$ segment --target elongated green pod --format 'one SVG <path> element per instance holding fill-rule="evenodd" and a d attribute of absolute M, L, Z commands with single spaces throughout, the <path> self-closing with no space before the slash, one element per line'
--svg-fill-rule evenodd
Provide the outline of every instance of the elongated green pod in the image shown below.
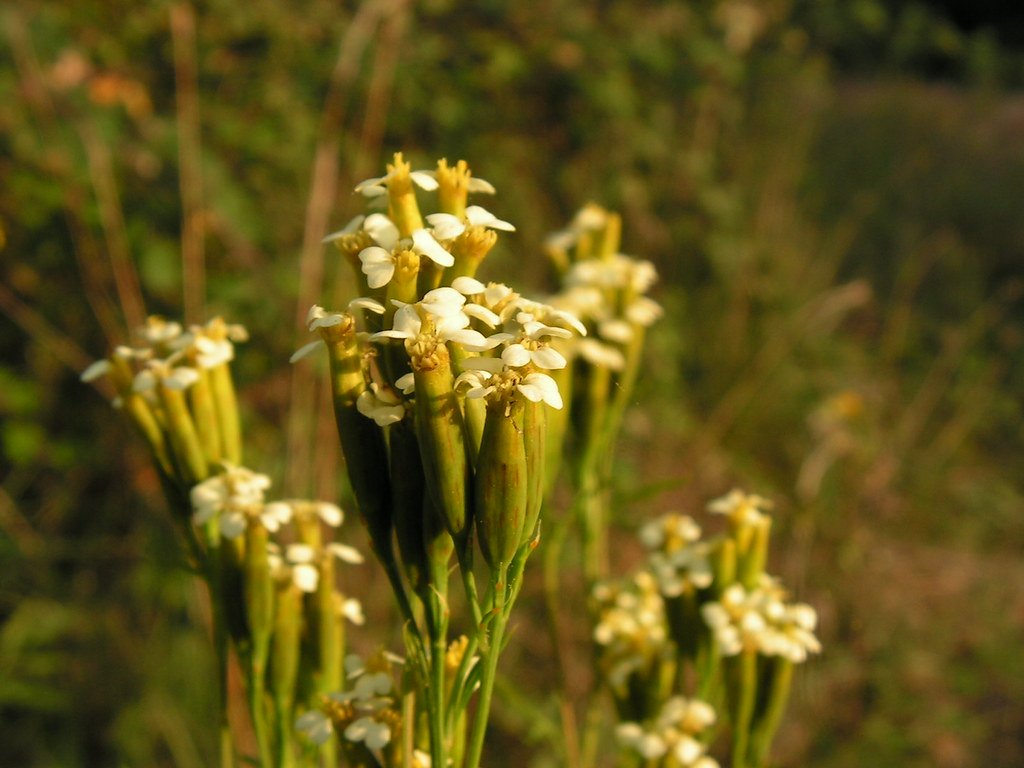
<path fill-rule="evenodd" d="M 546 449 L 546 421 L 548 414 L 555 410 L 540 402 L 529 402 L 523 403 L 523 438 L 527 478 L 527 499 L 525 516 L 522 528 L 520 544 L 524 544 L 535 535 L 541 512 L 545 495 Z"/>
<path fill-rule="evenodd" d="M 527 510 L 528 494 L 527 462 L 523 437 L 523 403 L 515 396 L 488 403 L 487 418 L 482 439 L 475 483 L 475 512 L 480 546 L 485 560 L 492 570 L 507 569 L 520 544 Z"/>
<path fill-rule="evenodd" d="M 348 476 L 355 496 L 361 519 L 366 526 L 376 555 L 385 563 L 394 563 L 394 555 L 391 543 L 391 492 L 388 474 L 388 461 L 383 435 L 373 420 L 359 413 L 356 405 L 359 395 L 367 389 L 360 363 L 360 356 L 356 341 L 354 320 L 348 317 L 348 322 L 324 329 L 324 339 L 328 350 L 335 415 Z"/>
<path fill-rule="evenodd" d="M 167 419 L 167 427 L 176 467 L 181 474 L 180 479 L 187 484 L 195 484 L 207 478 L 209 474 L 207 462 L 191 415 L 187 406 L 184 392 L 178 389 L 173 389 L 161 383 L 158 386 L 160 399 Z"/>
<path fill-rule="evenodd" d="M 200 367 L 196 369 L 199 375 L 196 381 L 188 390 L 188 398 L 193 416 L 199 441 L 202 447 L 208 465 L 216 466 L 222 459 L 222 444 L 216 408 L 212 389 L 210 372 L 206 369 Z"/>
<path fill-rule="evenodd" d="M 271 692 L 274 705 L 275 723 L 277 736 L 276 745 L 279 766 L 293 766 L 292 726 L 300 657 L 300 645 L 303 627 L 302 593 L 290 578 L 276 586 L 276 606 L 271 659 Z"/>
<path fill-rule="evenodd" d="M 757 669 L 758 655 L 755 649 L 745 648 L 739 655 L 723 659 L 727 705 L 732 731 L 732 764 L 737 768 L 746 768 L 752 722 L 757 695 L 758 681 Z"/>
<path fill-rule="evenodd" d="M 429 568 L 425 546 L 424 531 L 423 504 L 425 484 L 419 444 L 410 419 L 406 418 L 390 426 L 390 471 L 392 479 L 392 516 L 400 556 L 406 577 L 414 592 L 422 596 L 427 585 Z"/>
<path fill-rule="evenodd" d="M 210 382 L 215 404 L 223 456 L 227 461 L 235 465 L 241 465 L 243 458 L 243 452 L 240 421 L 237 399 L 230 367 L 227 363 L 221 363 L 210 370 Z"/>
<path fill-rule="evenodd" d="M 274 587 L 269 559 L 268 544 L 269 539 L 267 530 L 259 521 L 251 520 L 247 528 L 245 538 L 245 550 L 243 564 L 245 581 L 244 588 L 247 621 L 252 642 L 254 656 L 262 656 L 264 662 L 268 653 L 270 638 L 274 628 Z"/>
<path fill-rule="evenodd" d="M 221 598 L 227 630 L 235 642 L 241 642 L 248 639 L 249 631 L 247 615 L 245 588 L 245 562 L 244 558 L 245 540 L 241 537 L 234 539 L 221 539 L 218 549 L 219 557 L 217 565 L 220 569 L 220 580 Z"/>
<path fill-rule="evenodd" d="M 416 427 L 427 490 L 457 545 L 462 546 L 468 537 L 467 512 L 469 497 L 470 472 L 463 432 L 462 415 L 454 389 L 449 354 L 446 346 L 438 343 L 429 356 L 414 357 L 413 364 L 416 390 L 415 405 Z"/>
<path fill-rule="evenodd" d="M 763 515 L 750 525 L 751 533 L 751 540 L 748 549 L 738 564 L 739 578 L 745 589 L 750 590 L 754 589 L 758 584 L 766 566 L 768 550 L 768 545 L 772 521 L 770 517 Z"/>
<path fill-rule="evenodd" d="M 712 593 L 716 599 L 730 586 L 737 581 L 737 561 L 736 546 L 733 539 L 727 537 L 719 540 L 711 553 L 712 566 L 714 573 L 714 580 L 712 588 Z"/>

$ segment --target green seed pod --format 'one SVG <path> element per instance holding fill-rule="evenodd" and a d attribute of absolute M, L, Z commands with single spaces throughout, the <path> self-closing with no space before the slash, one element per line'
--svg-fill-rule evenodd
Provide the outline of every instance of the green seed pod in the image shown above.
<path fill-rule="evenodd" d="M 237 400 L 230 367 L 227 363 L 223 363 L 210 370 L 210 378 L 221 440 L 221 449 L 225 460 L 235 465 L 241 465 L 243 456 L 241 432 Z"/>
<path fill-rule="evenodd" d="M 182 481 L 186 484 L 195 484 L 205 479 L 209 474 L 206 460 L 190 413 L 187 406 L 184 391 L 170 388 L 161 382 L 158 386 L 160 398 L 167 420 L 167 426 L 176 466 Z"/>
<path fill-rule="evenodd" d="M 406 576 L 413 590 L 422 596 L 427 585 L 429 568 L 425 545 L 422 509 L 424 494 L 424 478 L 419 445 L 409 417 L 390 426 L 390 471 L 392 479 L 392 514 L 399 551 Z"/>
<path fill-rule="evenodd" d="M 382 432 L 372 420 L 359 413 L 356 404 L 359 396 L 367 387 L 362 371 L 355 333 L 354 320 L 344 326 L 334 326 L 325 330 L 331 333 L 325 340 L 329 355 L 335 415 L 348 476 L 355 496 L 361 518 L 368 530 L 375 553 L 384 563 L 391 563 L 395 560 L 391 542 L 391 491 L 388 476 L 388 460 Z"/>
<path fill-rule="evenodd" d="M 270 641 L 274 627 L 274 605 L 275 591 L 268 554 L 268 532 L 259 522 L 252 520 L 246 529 L 244 564 L 245 583 L 244 588 L 247 621 L 252 645 L 251 649 L 252 675 L 263 679 L 270 650 Z"/>
<path fill-rule="evenodd" d="M 736 581 L 737 559 L 735 542 L 730 538 L 722 538 L 711 553 L 712 566 L 714 573 L 714 581 L 712 587 L 712 593 L 716 599 L 730 586 Z"/>
<path fill-rule="evenodd" d="M 224 612 L 226 625 L 229 633 L 236 642 L 241 642 L 247 638 L 249 632 L 246 613 L 244 539 L 240 537 L 235 539 L 221 539 L 218 549 L 219 557 L 221 602 Z"/>
<path fill-rule="evenodd" d="M 195 424 L 198 437 L 208 465 L 215 466 L 221 462 L 222 458 L 221 440 L 217 415 L 211 384 L 210 371 L 197 366 L 198 378 L 188 391 L 188 397 Z"/>
<path fill-rule="evenodd" d="M 485 560 L 492 569 L 507 567 L 519 546 L 527 510 L 528 494 L 527 462 L 523 438 L 523 404 L 517 397 L 488 402 L 487 418 L 482 439 L 475 485 L 475 511 L 481 549 Z"/>
<path fill-rule="evenodd" d="M 427 491 L 436 507 L 440 512 L 450 533 L 458 545 L 462 546 L 468 537 L 467 516 L 470 476 L 463 431 L 462 414 L 454 391 L 449 354 L 445 345 L 439 344 L 429 356 L 415 358 L 413 362 L 416 389 L 415 408 L 416 425 Z"/>
<path fill-rule="evenodd" d="M 303 613 L 302 608 L 303 600 L 302 593 L 290 578 L 277 585 L 275 621 L 272 646 L 271 667 L 271 694 L 273 699 L 277 739 L 278 765 L 291 765 L 293 749 L 292 742 L 293 738 L 294 706 L 299 668 Z"/>
<path fill-rule="evenodd" d="M 763 515 L 754 523 L 749 526 L 751 537 L 750 543 L 747 551 L 738 563 L 738 577 L 745 589 L 750 590 L 756 587 L 765 569 L 768 551 L 768 545 L 772 520 L 767 515 Z"/>
<path fill-rule="evenodd" d="M 523 524 L 520 544 L 525 544 L 535 535 L 543 504 L 545 492 L 546 450 L 546 420 L 548 413 L 554 410 L 548 408 L 541 402 L 526 402 L 523 406 L 523 439 L 526 462 L 527 482 L 527 501 L 525 519 Z"/>

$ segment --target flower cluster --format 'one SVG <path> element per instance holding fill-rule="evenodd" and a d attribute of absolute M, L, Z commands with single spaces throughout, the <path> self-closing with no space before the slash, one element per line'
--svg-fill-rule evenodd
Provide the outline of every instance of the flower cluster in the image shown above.
<path fill-rule="evenodd" d="M 91 382 L 103 378 L 109 379 L 116 393 L 113 404 L 125 413 L 148 443 L 157 465 L 166 478 L 186 487 L 205 479 L 223 462 L 240 464 L 242 450 L 234 388 L 229 365 L 234 357 L 234 343 L 249 338 L 245 328 L 216 318 L 205 325 L 195 325 L 185 331 L 179 323 L 152 315 L 136 333 L 137 346 L 117 346 L 108 358 L 96 361 L 81 374 L 82 381 Z"/>
<path fill-rule="evenodd" d="M 690 516 L 671 512 L 642 525 L 638 536 L 649 553 L 643 568 L 623 590 L 600 586 L 596 617 L 599 669 L 619 712 L 618 740 L 622 748 L 654 761 L 672 757 L 669 764 L 710 768 L 718 764 L 705 752 L 711 737 L 700 737 L 694 724 L 707 729 L 715 722 L 714 711 L 705 704 L 680 697 L 696 694 L 700 698 L 723 701 L 723 715 L 732 733 L 734 762 L 762 765 L 788 696 L 792 667 L 822 649 L 815 634 L 816 612 L 807 604 L 791 602 L 778 579 L 765 573 L 771 518 L 767 513 L 772 503 L 759 496 L 734 490 L 708 504 L 708 512 L 726 517 L 726 533 L 706 539 L 699 524 Z"/>
<path fill-rule="evenodd" d="M 646 295 L 657 279 L 656 269 L 651 262 L 624 255 L 617 251 L 621 222 L 617 215 L 591 203 L 581 210 L 567 229 L 550 236 L 546 244 L 548 254 L 562 276 L 562 292 L 552 300 L 556 305 L 573 313 L 585 323 L 590 333 L 576 345 L 576 351 L 590 365 L 623 371 L 632 352 L 642 340 L 643 332 L 663 314 L 660 305 Z"/>
<path fill-rule="evenodd" d="M 323 696 L 320 708 L 308 711 L 297 718 L 294 727 L 314 744 L 324 744 L 336 733 L 347 748 L 361 747 L 369 750 L 380 766 L 396 764 L 394 750 L 389 750 L 401 725 L 401 714 L 396 705 L 397 698 L 393 689 L 392 666 L 405 663 L 402 659 L 391 654 L 379 653 L 368 662 L 354 653 L 344 659 L 346 677 L 352 687 Z M 426 767 L 430 766 L 429 756 L 417 750 L 413 760 Z"/>
<path fill-rule="evenodd" d="M 671 754 L 679 768 L 718 768 L 718 762 L 706 754 L 705 734 L 716 723 L 715 709 L 705 701 L 677 696 L 673 696 L 665 702 L 654 719 L 646 725 L 630 721 L 620 723 L 615 730 L 616 737 L 620 744 L 647 760 L 657 760 Z"/>
<path fill-rule="evenodd" d="M 805 662 L 809 654 L 820 652 L 821 646 L 814 633 L 817 622 L 816 611 L 806 603 L 785 603 L 785 594 L 774 578 L 764 575 L 757 586 L 749 591 L 737 583 L 728 587 L 717 601 L 707 603 L 702 608 L 704 619 L 712 630 L 720 653 L 724 656 L 733 656 L 745 650 L 753 650 L 765 656 L 780 656 L 794 663 Z"/>
<path fill-rule="evenodd" d="M 712 584 L 713 575 L 709 554 L 709 545 L 701 540 L 701 529 L 691 516 L 671 513 L 649 522 L 639 532 L 639 537 L 649 551 L 648 564 L 649 569 L 656 579 L 662 596 L 670 598 L 708 588 Z"/>
<path fill-rule="evenodd" d="M 604 678 L 614 691 L 624 691 L 630 675 L 639 672 L 649 671 L 664 650 L 668 637 L 663 601 L 655 581 L 649 573 L 641 571 L 631 579 L 619 585 L 603 583 L 596 586 L 593 595 L 598 605 L 594 639 L 599 648 L 599 664 Z"/>

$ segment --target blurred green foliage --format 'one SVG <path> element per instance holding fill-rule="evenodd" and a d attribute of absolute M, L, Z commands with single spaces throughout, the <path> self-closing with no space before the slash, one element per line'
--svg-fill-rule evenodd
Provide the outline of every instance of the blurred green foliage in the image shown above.
<path fill-rule="evenodd" d="M 826 654 L 799 680 L 793 715 L 780 737 L 783 766 L 1016 766 L 1024 762 L 1024 677 L 1018 649 L 1024 638 L 1022 371 L 1021 137 L 1020 55 L 1000 50 L 989 33 L 965 35 L 915 2 L 507 2 L 337 3 L 210 0 L 195 6 L 204 244 L 210 309 L 248 325 L 254 339 L 239 355 L 253 462 L 283 472 L 282 428 L 290 405 L 286 359 L 300 337 L 293 322 L 304 224 L 318 139 L 337 139 L 339 178 L 330 223 L 339 226 L 360 207 L 347 190 L 376 171 L 388 150 L 404 149 L 423 166 L 437 156 L 464 157 L 500 190 L 494 212 L 518 225 L 520 249 L 495 256 L 513 280 L 544 289 L 538 244 L 589 197 L 624 212 L 627 250 L 657 262 L 667 316 L 656 335 L 619 467 L 624 527 L 667 505 L 693 509 L 737 482 L 778 499 L 782 541 L 792 542 L 777 568 L 822 614 Z M 179 128 L 169 3 L 26 3 L 0 11 L 0 232 L 0 706 L 1 764 L 22 766 L 205 765 L 212 754 L 210 660 L 192 583 L 163 514 L 157 482 L 104 402 L 77 382 L 73 371 L 127 336 L 107 255 L 124 247 L 137 265 L 150 311 L 181 315 Z M 324 102 L 334 93 L 336 127 L 324 137 Z"/>

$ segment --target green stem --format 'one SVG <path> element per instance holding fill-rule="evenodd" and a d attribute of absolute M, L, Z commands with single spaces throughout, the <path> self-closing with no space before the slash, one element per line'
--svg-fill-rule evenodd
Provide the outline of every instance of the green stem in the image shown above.
<path fill-rule="evenodd" d="M 568 678 L 564 655 L 560 619 L 560 580 L 562 555 L 572 520 L 572 514 L 566 514 L 555 524 L 550 538 L 545 545 L 543 561 L 544 604 L 551 649 L 556 671 L 557 692 L 564 745 L 565 764 L 567 768 L 577 768 L 580 764 L 578 727 L 573 703 L 569 695 L 567 682 Z"/>
<path fill-rule="evenodd" d="M 494 605 L 494 617 L 489 645 L 484 662 L 484 670 L 481 682 L 480 696 L 470 736 L 470 744 L 466 768 L 479 768 L 495 680 L 498 660 L 502 649 L 502 641 L 508 618 L 505 608 L 508 568 L 507 563 L 499 563 L 494 572 L 493 581 Z"/>

